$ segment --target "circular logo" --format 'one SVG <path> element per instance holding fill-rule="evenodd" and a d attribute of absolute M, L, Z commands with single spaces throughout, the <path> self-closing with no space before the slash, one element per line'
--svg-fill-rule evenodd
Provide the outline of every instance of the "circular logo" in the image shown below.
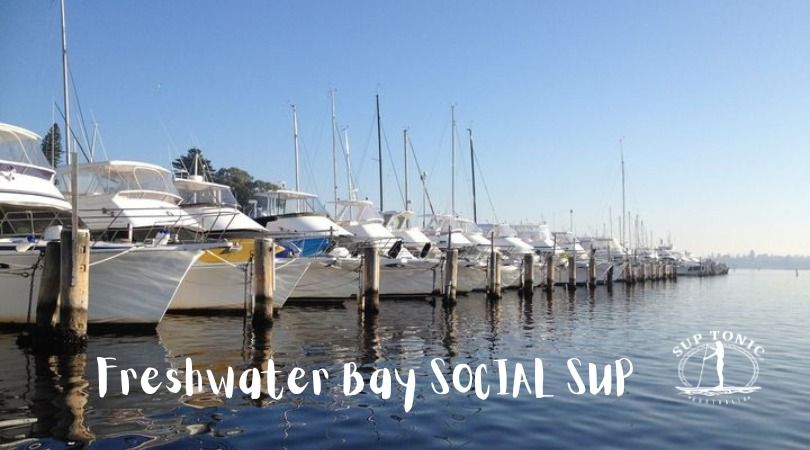
<path fill-rule="evenodd" d="M 676 387 L 680 394 L 697 403 L 718 404 L 733 404 L 749 401 L 751 394 L 761 389 L 756 384 L 760 368 L 758 358 L 765 350 L 760 346 L 755 346 L 754 341 L 740 334 L 713 331 L 709 333 L 710 339 L 704 340 L 702 335 L 696 334 L 685 340 L 673 349 L 673 353 L 680 358 L 678 366 L 678 377 L 682 385 Z"/>

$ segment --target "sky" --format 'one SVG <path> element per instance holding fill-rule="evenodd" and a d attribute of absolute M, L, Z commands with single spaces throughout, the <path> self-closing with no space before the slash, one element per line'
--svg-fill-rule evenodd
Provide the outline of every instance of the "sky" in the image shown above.
<path fill-rule="evenodd" d="M 301 153 L 300 188 L 333 200 L 330 90 L 335 89 L 338 128 L 349 130 L 351 167 L 361 196 L 379 203 L 375 95 L 380 95 L 383 148 L 384 209 L 399 209 L 404 205 L 403 129 L 407 128 L 419 166 L 427 173 L 427 189 L 438 211 L 451 211 L 451 105 L 456 105 L 456 213 L 470 217 L 472 209 L 468 130 L 472 129 L 477 160 L 478 222 L 545 220 L 561 231 L 573 225 L 577 234 L 619 233 L 621 192 L 620 139 L 626 165 L 627 208 L 654 236 L 699 254 L 748 252 L 810 255 L 808 192 L 810 180 L 810 1 L 475 1 L 151 1 L 115 1 L 67 0 L 67 38 L 76 99 L 71 103 L 75 128 L 80 104 L 89 131 L 97 123 L 102 142 L 97 158 L 140 160 L 164 165 L 192 146 L 200 147 L 216 168 L 238 166 L 260 179 L 295 185 L 291 104 L 299 114 Z M 44 134 L 62 102 L 58 0 L 17 1 L 0 0 L 0 120 Z M 409 156 L 409 193 L 414 209 L 421 212 L 423 196 L 413 157 Z M 338 160 L 340 198 L 347 196 L 344 156 Z"/>

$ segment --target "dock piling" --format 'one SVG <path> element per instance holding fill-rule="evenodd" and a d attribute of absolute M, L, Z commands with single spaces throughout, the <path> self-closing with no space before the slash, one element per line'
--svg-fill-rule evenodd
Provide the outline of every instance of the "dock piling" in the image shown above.
<path fill-rule="evenodd" d="M 89 230 L 83 229 L 76 230 L 76 242 L 74 242 L 72 230 L 66 229 L 61 232 L 60 265 L 60 316 L 59 325 L 64 343 L 71 344 L 81 344 L 86 341 L 88 321 L 89 293 L 89 251 L 90 235 Z"/>
<path fill-rule="evenodd" d="M 555 284 L 555 272 L 554 257 L 552 253 L 546 257 L 546 277 L 545 288 L 548 292 L 552 291 Z"/>
<path fill-rule="evenodd" d="M 47 243 L 43 260 L 44 266 L 37 298 L 36 317 L 36 326 L 41 331 L 52 330 L 57 325 L 59 317 L 58 312 L 59 305 L 60 285 L 61 244 L 57 241 L 52 241 Z"/>
<path fill-rule="evenodd" d="M 502 258 L 501 254 L 496 252 L 492 252 L 489 259 L 488 282 L 488 297 L 492 299 L 497 299 L 501 298 L 501 280 Z"/>
<path fill-rule="evenodd" d="M 451 249 L 446 252 L 445 268 L 444 273 L 445 277 L 444 290 L 444 294 L 443 298 L 445 302 L 455 303 L 457 295 L 458 261 L 458 249 Z"/>
<path fill-rule="evenodd" d="M 576 289 L 576 262 L 575 258 L 573 254 L 568 256 L 568 289 Z"/>
<path fill-rule="evenodd" d="M 592 251 L 589 259 L 588 270 L 588 277 L 587 282 L 588 286 L 592 288 L 596 286 L 596 262 L 594 252 Z"/>
<path fill-rule="evenodd" d="M 252 321 L 255 327 L 263 327 L 273 322 L 273 302 L 275 282 L 275 269 L 274 240 L 265 238 L 259 238 L 254 241 L 253 269 L 254 271 L 254 282 L 253 286 L 254 294 L 254 303 Z"/>
<path fill-rule="evenodd" d="M 524 254 L 523 260 L 523 292 L 527 295 L 531 295 L 533 291 L 535 283 L 534 280 L 534 252 Z"/>
<path fill-rule="evenodd" d="M 361 278 L 361 293 L 358 306 L 360 311 L 366 314 L 377 314 L 379 310 L 380 276 L 380 257 L 377 249 L 373 246 L 364 247 L 362 254 L 363 268 Z"/>

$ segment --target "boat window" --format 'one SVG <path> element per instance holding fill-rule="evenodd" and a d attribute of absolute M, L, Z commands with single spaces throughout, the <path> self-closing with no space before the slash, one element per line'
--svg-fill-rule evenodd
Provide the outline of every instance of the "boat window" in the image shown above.
<path fill-rule="evenodd" d="M 50 168 L 50 164 L 45 157 L 40 148 L 40 140 L 14 132 L 14 131 L 4 129 L 0 131 L 0 160 L 15 162 Z"/>
<path fill-rule="evenodd" d="M 193 205 L 198 205 L 202 204 L 211 205 L 217 205 L 238 206 L 238 202 L 230 189 L 226 187 L 204 184 L 192 184 L 188 183 L 179 185 L 177 187 L 184 204 Z"/>
<path fill-rule="evenodd" d="M 80 165 L 78 169 L 78 195 L 97 195 L 114 194 L 124 191 L 133 191 L 148 190 L 162 192 L 173 195 L 177 195 L 170 173 L 147 167 L 140 167 L 109 165 Z M 57 183 L 60 189 L 64 193 L 70 192 L 70 178 L 68 168 L 60 168 Z"/>

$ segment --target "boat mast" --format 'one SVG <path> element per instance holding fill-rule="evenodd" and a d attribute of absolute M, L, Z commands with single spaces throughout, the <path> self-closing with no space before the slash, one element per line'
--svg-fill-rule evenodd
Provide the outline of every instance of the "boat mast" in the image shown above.
<path fill-rule="evenodd" d="M 345 150 L 345 156 L 347 177 L 348 197 L 350 202 L 355 200 L 354 189 L 351 173 L 350 156 L 350 145 L 349 140 L 348 127 L 344 127 L 344 136 L 345 142 L 344 146 Z M 352 208 L 348 206 L 347 210 L 349 214 L 349 220 L 353 220 L 352 215 Z"/>
<path fill-rule="evenodd" d="M 622 187 L 622 220 L 621 227 L 622 235 L 621 240 L 624 247 L 627 242 L 625 239 L 625 235 L 627 232 L 627 224 L 625 223 L 626 209 L 625 179 L 625 165 L 623 155 L 623 138 L 620 138 L 620 151 L 621 165 Z"/>
<path fill-rule="evenodd" d="M 355 200 L 354 189 L 351 172 L 350 157 L 350 144 L 349 140 L 348 127 L 345 127 L 343 131 L 344 131 L 344 146 L 345 150 L 346 172 L 347 177 L 348 197 L 350 201 Z"/>
<path fill-rule="evenodd" d="M 451 105 L 451 213 L 454 219 L 456 215 L 455 202 L 455 131 L 456 125 L 454 111 L 455 105 Z"/>
<path fill-rule="evenodd" d="M 472 179 L 473 215 L 473 220 L 477 225 L 477 205 L 476 192 L 475 169 L 475 162 L 473 141 L 472 130 L 468 128 L 470 147 L 470 156 Z"/>
<path fill-rule="evenodd" d="M 295 188 L 296 192 L 300 192 L 299 178 L 300 166 L 300 154 L 299 139 L 298 120 L 297 111 L 295 105 L 291 105 L 293 117 L 294 148 L 295 154 Z M 296 201 L 297 208 L 296 212 L 300 212 L 300 201 Z"/>
<path fill-rule="evenodd" d="M 337 144 L 337 130 L 335 106 L 335 89 L 330 89 L 331 105 L 332 138 L 332 154 L 333 176 L 334 212 L 336 218 L 337 215 L 338 190 L 337 175 L 336 150 Z"/>
<path fill-rule="evenodd" d="M 382 156 L 381 133 L 381 120 L 380 115 L 379 94 L 376 94 L 375 98 L 376 100 L 376 114 L 378 146 L 378 161 L 379 183 L 379 190 L 380 200 L 379 205 L 380 211 L 384 211 L 383 198 L 383 179 Z"/>
<path fill-rule="evenodd" d="M 70 130 L 69 86 L 68 79 L 68 60 L 66 30 L 65 5 L 63 0 L 61 0 L 61 21 L 62 43 L 62 58 L 63 92 L 65 128 L 65 137 L 67 161 L 70 166 L 71 208 L 72 206 L 71 222 L 72 242 L 76 243 L 79 224 L 78 209 L 78 160 L 76 152 L 72 148 L 72 142 Z M 71 285 L 76 281 L 79 266 L 73 263 L 73 269 Z"/>
<path fill-rule="evenodd" d="M 409 202 L 408 175 L 408 144 L 407 129 L 403 129 L 403 145 L 404 167 L 404 195 L 405 211 L 409 211 Z"/>

